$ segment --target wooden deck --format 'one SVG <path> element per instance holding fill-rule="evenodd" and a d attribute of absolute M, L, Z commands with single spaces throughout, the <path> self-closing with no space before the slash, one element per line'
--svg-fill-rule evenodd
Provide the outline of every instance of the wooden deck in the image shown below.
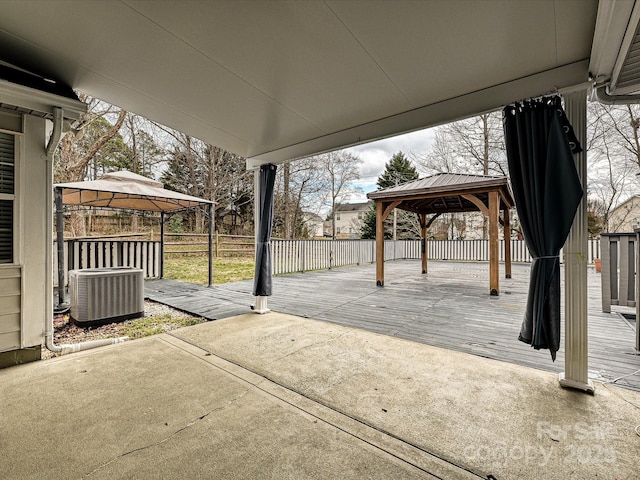
<path fill-rule="evenodd" d="M 420 275 L 420 260 L 405 260 L 385 263 L 385 288 L 375 287 L 375 265 L 365 265 L 274 277 L 273 297 L 268 300 L 272 310 L 363 329 L 444 348 L 549 371 L 560 372 L 564 370 L 564 337 L 556 362 L 552 362 L 548 350 L 537 351 L 517 340 L 525 306 L 530 268 L 529 264 L 513 264 L 513 279 L 500 278 L 500 297 L 488 296 L 489 264 L 476 262 L 429 262 L 429 274 Z M 635 326 L 617 313 L 601 313 L 600 275 L 589 267 L 589 376 L 596 381 L 610 381 L 640 369 L 640 356 L 635 349 Z M 210 288 L 168 280 L 151 280 L 144 285 L 147 298 L 214 320 L 248 312 L 252 301 L 252 281 L 230 283 Z M 621 386 L 640 391 L 640 373 L 615 382 Z"/>

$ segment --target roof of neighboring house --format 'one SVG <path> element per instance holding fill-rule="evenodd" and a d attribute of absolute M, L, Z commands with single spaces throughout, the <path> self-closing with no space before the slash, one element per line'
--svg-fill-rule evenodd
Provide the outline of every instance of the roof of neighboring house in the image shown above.
<path fill-rule="evenodd" d="M 322 222 L 325 220 L 322 217 L 317 214 L 308 212 L 304 212 L 304 217 L 307 221 L 311 221 Z"/>
<path fill-rule="evenodd" d="M 635 194 L 637 195 L 633 195 L 621 203 L 614 207 L 612 211 L 615 211 L 634 201 L 640 198 L 640 194 Z"/>
<path fill-rule="evenodd" d="M 371 206 L 373 202 L 367 201 L 369 202 L 348 203 L 336 205 L 335 210 L 337 212 L 360 211 L 368 211 Z"/>

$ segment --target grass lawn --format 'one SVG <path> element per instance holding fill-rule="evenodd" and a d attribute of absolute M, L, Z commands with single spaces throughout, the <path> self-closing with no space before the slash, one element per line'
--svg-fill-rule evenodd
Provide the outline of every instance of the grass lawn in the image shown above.
<path fill-rule="evenodd" d="M 170 313 L 163 313 L 158 315 L 148 316 L 127 322 L 123 324 L 122 333 L 132 339 L 140 338 L 165 332 L 177 328 L 194 325 L 204 322 L 201 318 L 184 315 L 177 315 Z"/>
<path fill-rule="evenodd" d="M 206 255 L 191 256 L 173 255 L 168 255 L 164 264 L 164 277 L 168 279 L 172 279 L 205 285 L 208 283 L 208 259 Z M 214 258 L 213 275 L 214 284 L 219 284 L 237 281 L 252 279 L 254 274 L 254 258 L 236 257 L 220 258 Z"/>

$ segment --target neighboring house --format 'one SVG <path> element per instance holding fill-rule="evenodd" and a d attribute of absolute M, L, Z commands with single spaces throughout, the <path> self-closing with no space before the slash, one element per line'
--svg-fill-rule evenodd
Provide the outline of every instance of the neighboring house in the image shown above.
<path fill-rule="evenodd" d="M 429 236 L 434 239 L 441 240 L 451 239 L 460 240 L 475 240 L 483 238 L 483 234 L 484 216 L 479 212 L 470 212 L 466 213 L 446 214 L 437 218 L 429 230 Z"/>
<path fill-rule="evenodd" d="M 303 219 L 306 230 L 309 238 L 323 237 L 324 230 L 323 229 L 323 219 L 319 215 L 309 212 L 305 212 L 303 215 Z"/>
<path fill-rule="evenodd" d="M 323 222 L 323 237 L 332 237 L 333 233 L 332 224 L 331 220 L 329 220 Z"/>
<path fill-rule="evenodd" d="M 441 240 L 449 239 L 470 240 L 479 240 L 484 238 L 485 216 L 479 212 L 468 212 L 466 213 L 458 213 L 454 214 L 453 221 L 450 215 L 444 215 L 435 220 L 429 231 L 430 238 Z M 502 229 L 499 229 L 499 238 L 504 239 L 504 233 Z M 488 236 L 488 220 L 486 223 Z"/>
<path fill-rule="evenodd" d="M 53 297 L 52 266 L 53 230 L 52 159 L 64 122 L 74 122 L 86 109 L 86 105 L 78 100 L 72 90 L 36 76 L 5 67 L 0 65 L 0 367 L 41 358 L 41 347 L 45 342 L 45 332 L 52 331 Z"/>
<path fill-rule="evenodd" d="M 612 210 L 609 215 L 608 226 L 605 226 L 605 230 L 612 233 L 633 232 L 640 224 L 640 195 L 634 195 Z"/>
<path fill-rule="evenodd" d="M 337 205 L 335 209 L 335 214 L 336 236 L 339 238 L 360 238 L 364 219 L 368 211 L 372 208 L 373 202 L 369 201 L 370 202 L 350 203 Z"/>

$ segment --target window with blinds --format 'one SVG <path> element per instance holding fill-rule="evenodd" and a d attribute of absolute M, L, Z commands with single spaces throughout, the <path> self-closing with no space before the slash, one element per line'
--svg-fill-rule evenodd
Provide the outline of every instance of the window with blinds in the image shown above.
<path fill-rule="evenodd" d="M 0 132 L 0 264 L 13 263 L 13 240 L 14 220 L 13 216 L 15 196 L 15 141 L 14 136 L 6 133 Z"/>

